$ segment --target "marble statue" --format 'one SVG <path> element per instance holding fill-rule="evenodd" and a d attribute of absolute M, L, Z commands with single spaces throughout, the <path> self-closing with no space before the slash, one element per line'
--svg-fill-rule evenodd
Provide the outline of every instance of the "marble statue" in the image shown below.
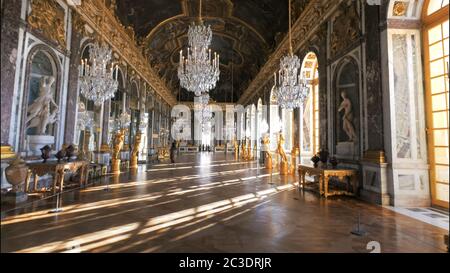
<path fill-rule="evenodd" d="M 344 110 L 343 123 L 343 129 L 347 135 L 349 139 L 350 142 L 352 142 L 356 139 L 356 135 L 355 130 L 353 123 L 353 115 L 352 104 L 346 92 L 342 90 L 341 95 L 341 96 L 343 100 L 338 110 L 338 112 L 340 112 Z"/>
<path fill-rule="evenodd" d="M 28 106 L 26 122 L 26 128 L 37 128 L 37 135 L 45 135 L 46 131 L 47 125 L 52 124 L 56 122 L 58 118 L 57 116 L 59 107 L 53 99 L 52 86 L 55 82 L 55 78 L 51 76 L 43 76 L 40 81 L 39 93 L 39 97 L 34 100 L 32 104 Z M 51 112 L 51 104 L 56 108 Z"/>
<path fill-rule="evenodd" d="M 262 139 L 263 145 L 262 147 L 263 149 L 265 161 L 265 167 L 268 169 L 272 169 L 272 156 L 270 152 L 270 139 L 268 134 L 265 134 Z"/>

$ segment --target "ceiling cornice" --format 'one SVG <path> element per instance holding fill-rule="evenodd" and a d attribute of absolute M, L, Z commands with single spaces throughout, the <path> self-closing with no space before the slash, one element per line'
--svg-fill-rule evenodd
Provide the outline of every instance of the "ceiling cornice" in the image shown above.
<path fill-rule="evenodd" d="M 322 24 L 329 19 L 334 12 L 344 0 L 325 1 L 321 0 L 311 0 L 292 27 L 292 32 L 293 48 L 295 52 L 304 46 Z M 269 59 L 238 100 L 238 104 L 244 105 L 267 84 L 267 82 L 273 80 L 273 73 L 278 70 L 279 62 L 283 55 L 288 52 L 289 48 L 288 34 L 286 34 L 282 41 L 278 46 L 274 52 L 270 55 Z"/>
<path fill-rule="evenodd" d="M 127 33 L 124 26 L 120 23 L 117 17 L 105 6 L 104 1 L 98 0 L 91 0 L 89 1 L 82 1 L 81 5 L 72 6 L 74 9 L 94 31 L 104 39 L 113 49 L 116 52 L 127 62 L 129 66 L 133 68 L 140 77 L 159 94 L 164 101 L 172 106 L 176 104 L 176 98 L 168 88 L 165 83 L 150 66 L 150 65 L 138 47 L 134 38 Z"/>

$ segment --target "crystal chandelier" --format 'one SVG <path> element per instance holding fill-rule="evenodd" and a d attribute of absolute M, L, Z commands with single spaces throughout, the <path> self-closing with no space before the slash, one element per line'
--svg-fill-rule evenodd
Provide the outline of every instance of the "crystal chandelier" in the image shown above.
<path fill-rule="evenodd" d="M 98 106 L 103 104 L 103 102 L 113 97 L 118 87 L 117 74 L 118 68 L 117 64 L 114 70 L 114 65 L 110 63 L 112 56 L 112 51 L 106 44 L 100 45 L 96 43 L 89 48 L 89 61 L 86 59 L 82 61 L 79 67 L 79 77 L 81 94 Z"/>
<path fill-rule="evenodd" d="M 289 54 L 283 57 L 280 62 L 280 69 L 278 73 L 278 80 L 277 77 L 277 73 L 274 73 L 274 79 L 275 83 L 274 90 L 277 97 L 278 103 L 282 108 L 289 109 L 299 108 L 306 98 L 308 93 L 308 87 L 306 81 L 301 77 L 300 70 L 301 67 L 300 60 L 297 56 L 293 54 L 291 32 L 291 5 L 289 0 Z"/>
<path fill-rule="evenodd" d="M 182 56 L 184 51 L 180 50 L 180 61 L 178 69 L 178 76 L 182 87 L 191 92 L 194 92 L 196 96 L 200 96 L 203 93 L 207 92 L 215 87 L 220 75 L 219 67 L 220 57 L 215 51 L 212 59 L 211 49 L 208 48 L 211 45 L 212 33 L 210 26 L 205 26 L 201 19 L 201 0 L 200 3 L 199 24 L 192 23 L 189 27 L 188 34 L 189 47 L 187 49 L 187 57 Z"/>

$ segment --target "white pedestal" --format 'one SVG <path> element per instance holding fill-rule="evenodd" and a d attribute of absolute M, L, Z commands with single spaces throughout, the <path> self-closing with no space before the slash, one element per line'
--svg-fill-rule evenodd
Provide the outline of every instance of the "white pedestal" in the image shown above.
<path fill-rule="evenodd" d="M 48 146 L 54 145 L 55 141 L 55 137 L 54 136 L 44 135 L 29 135 L 28 137 L 27 135 L 29 149 L 33 154 L 34 155 L 40 155 L 41 153 L 40 149 L 46 145 L 50 145 Z"/>
<path fill-rule="evenodd" d="M 354 154 L 354 142 L 339 142 L 336 147 L 336 155 L 347 158 L 353 158 Z"/>

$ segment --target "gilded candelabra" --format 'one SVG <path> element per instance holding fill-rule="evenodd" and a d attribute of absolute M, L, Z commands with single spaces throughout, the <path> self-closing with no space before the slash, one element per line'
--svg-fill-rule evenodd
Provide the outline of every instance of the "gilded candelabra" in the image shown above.
<path fill-rule="evenodd" d="M 116 134 L 114 140 L 113 146 L 112 163 L 112 172 L 115 173 L 120 173 L 120 163 L 121 165 L 120 153 L 123 147 L 124 143 L 125 135 L 125 131 L 124 129 L 120 129 Z"/>
<path fill-rule="evenodd" d="M 289 170 L 289 174 L 295 176 L 296 169 L 297 163 L 297 157 L 299 154 L 299 148 L 294 146 L 291 151 L 291 164 Z"/>
<path fill-rule="evenodd" d="M 140 130 L 137 130 L 135 138 L 135 140 L 132 151 L 131 150 L 130 168 L 137 168 L 138 166 L 138 161 L 139 147 L 141 143 L 141 138 L 142 134 Z"/>
<path fill-rule="evenodd" d="M 242 150 L 241 156 L 243 160 L 246 160 L 247 156 L 246 142 L 245 138 L 243 141 L 242 139 L 241 148 L 241 152 Z"/>
<path fill-rule="evenodd" d="M 235 137 L 233 138 L 234 152 L 235 160 L 237 161 L 239 157 L 239 147 L 236 139 Z"/>

